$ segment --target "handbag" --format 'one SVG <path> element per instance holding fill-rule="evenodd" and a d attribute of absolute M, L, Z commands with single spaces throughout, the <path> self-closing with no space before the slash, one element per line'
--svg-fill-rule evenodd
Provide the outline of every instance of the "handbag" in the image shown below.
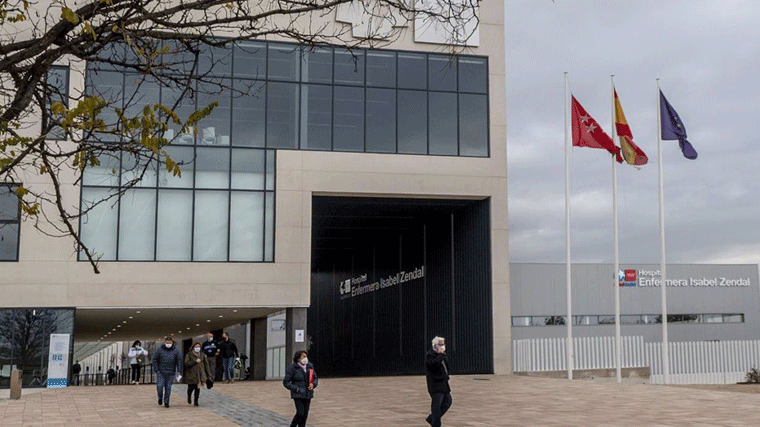
<path fill-rule="evenodd" d="M 206 386 L 209 390 L 213 388 L 214 383 L 211 379 L 207 379 L 206 382 Z"/>

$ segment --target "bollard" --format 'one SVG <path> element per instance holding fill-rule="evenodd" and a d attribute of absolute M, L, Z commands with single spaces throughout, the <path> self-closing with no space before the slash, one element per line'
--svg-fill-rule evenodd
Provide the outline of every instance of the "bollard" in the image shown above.
<path fill-rule="evenodd" d="M 22 380 L 21 371 L 17 369 L 13 369 L 11 373 L 10 380 L 10 399 L 16 400 L 20 399 L 22 392 Z"/>

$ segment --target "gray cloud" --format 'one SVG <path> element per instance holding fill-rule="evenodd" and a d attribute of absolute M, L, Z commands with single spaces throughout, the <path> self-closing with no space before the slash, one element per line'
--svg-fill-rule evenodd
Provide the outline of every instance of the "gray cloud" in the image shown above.
<path fill-rule="evenodd" d="M 660 78 L 662 89 L 686 125 L 689 138 L 701 156 L 693 162 L 682 157 L 676 141 L 663 141 L 667 260 L 671 262 L 757 262 L 760 251 L 760 175 L 757 170 L 760 159 L 758 124 L 760 117 L 760 2 L 715 1 L 646 1 L 626 2 L 570 0 L 507 1 L 508 169 L 511 261 L 563 262 L 565 258 L 564 215 L 564 91 L 563 72 L 568 71 L 573 94 L 608 133 L 611 129 L 610 74 L 615 74 L 615 84 L 636 143 L 648 154 L 651 163 L 639 169 L 624 165 L 618 167 L 618 198 L 620 253 L 622 262 L 659 262 L 659 248 L 657 142 L 657 96 L 655 78 Z M 610 156 L 604 150 L 573 148 L 571 156 L 571 227 L 573 260 L 579 262 L 609 262 L 613 260 Z"/>

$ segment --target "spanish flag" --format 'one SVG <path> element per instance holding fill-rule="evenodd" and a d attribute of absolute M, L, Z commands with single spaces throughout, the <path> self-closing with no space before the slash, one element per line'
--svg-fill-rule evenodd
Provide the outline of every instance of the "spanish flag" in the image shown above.
<path fill-rule="evenodd" d="M 644 165 L 648 162 L 648 158 L 644 152 L 632 141 L 632 134 L 626 119 L 615 89 L 614 93 L 615 119 L 616 132 L 620 140 L 620 145 L 623 157 L 628 164 L 638 166 Z"/>

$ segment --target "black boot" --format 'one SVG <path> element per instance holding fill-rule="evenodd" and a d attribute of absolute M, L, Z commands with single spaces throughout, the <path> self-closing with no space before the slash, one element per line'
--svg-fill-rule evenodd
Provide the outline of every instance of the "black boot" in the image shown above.
<path fill-rule="evenodd" d="M 199 406 L 199 402 L 198 404 L 200 392 L 200 388 L 198 388 L 194 390 L 194 406 Z"/>

